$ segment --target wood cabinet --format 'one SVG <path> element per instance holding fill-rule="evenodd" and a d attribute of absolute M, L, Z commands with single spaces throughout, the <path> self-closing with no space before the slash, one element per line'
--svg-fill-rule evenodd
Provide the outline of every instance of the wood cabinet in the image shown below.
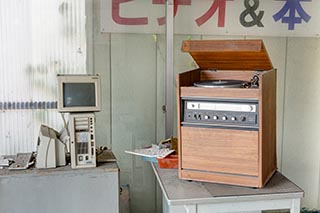
<path fill-rule="evenodd" d="M 177 83 L 178 137 L 179 159 L 179 177 L 183 179 L 204 181 L 255 187 L 263 187 L 277 169 L 276 162 L 276 72 L 271 63 L 262 40 L 203 40 L 199 41 L 189 40 L 182 43 L 182 50 L 190 53 L 199 66 L 199 69 L 188 71 L 177 75 Z M 183 99 L 202 100 L 208 100 L 236 101 L 239 103 L 253 101 L 257 102 L 257 124 L 255 128 L 248 128 L 238 125 L 209 125 L 200 120 L 190 125 L 186 125 L 184 110 L 185 110 Z M 195 82 L 210 80 L 239 80 L 250 82 L 253 76 L 258 76 L 259 81 L 257 86 L 250 88 L 210 88 L 193 86 Z"/>

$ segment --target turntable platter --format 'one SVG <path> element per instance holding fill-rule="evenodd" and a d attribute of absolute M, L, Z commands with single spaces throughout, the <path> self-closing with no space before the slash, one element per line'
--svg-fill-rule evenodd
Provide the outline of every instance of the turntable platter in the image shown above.
<path fill-rule="evenodd" d="M 207 80 L 205 81 L 196 82 L 195 81 L 194 86 L 198 87 L 213 88 L 242 88 L 249 82 L 237 80 Z"/>

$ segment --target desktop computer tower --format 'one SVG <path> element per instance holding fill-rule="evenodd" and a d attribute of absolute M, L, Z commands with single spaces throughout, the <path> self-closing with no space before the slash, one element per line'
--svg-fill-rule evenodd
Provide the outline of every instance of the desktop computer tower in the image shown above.
<path fill-rule="evenodd" d="M 95 135 L 95 118 L 94 113 L 70 113 L 69 120 L 70 141 L 71 153 L 70 151 L 71 159 L 71 167 L 73 168 L 96 167 L 96 153 L 95 146 L 96 148 Z"/>

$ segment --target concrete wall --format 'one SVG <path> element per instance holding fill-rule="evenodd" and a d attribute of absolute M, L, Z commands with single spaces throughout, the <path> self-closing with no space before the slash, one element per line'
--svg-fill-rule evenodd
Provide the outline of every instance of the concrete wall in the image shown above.
<path fill-rule="evenodd" d="M 310 207 L 320 208 L 319 197 L 319 163 L 320 157 L 319 153 L 320 147 L 320 123 L 319 119 L 320 113 L 320 83 L 319 85 L 320 74 L 319 70 L 320 64 L 320 38 L 289 38 L 287 41 L 286 62 L 285 92 L 284 101 L 284 112 L 283 138 L 279 142 L 282 146 L 282 171 L 306 191 L 303 205 Z"/>
<path fill-rule="evenodd" d="M 120 169 L 120 184 L 130 183 L 131 212 L 141 213 L 146 212 L 160 212 L 159 200 L 159 191 L 157 187 L 155 178 L 148 163 L 142 161 L 138 158 L 124 153 L 124 151 L 145 146 L 163 139 L 165 127 L 162 107 L 164 103 L 165 87 L 165 37 L 161 35 L 139 34 L 100 34 L 100 0 L 92 0 L 91 11 L 93 15 L 88 27 L 93 30 L 89 34 L 89 68 L 103 77 L 103 111 L 98 114 L 98 145 L 104 145 L 112 148 L 119 161 Z M 318 118 L 320 114 L 320 101 L 318 97 L 320 90 L 319 78 L 320 80 L 320 38 L 315 38 L 258 37 L 263 39 L 274 67 L 278 69 L 277 100 L 277 131 L 278 169 L 306 191 L 303 205 L 312 208 L 320 208 L 319 187 L 319 178 L 320 122 Z M 190 37 L 189 35 L 174 35 L 174 72 L 178 73 L 195 67 L 193 61 L 189 55 L 180 51 L 181 41 Z M 202 36 L 191 36 L 192 39 L 249 39 L 257 37 L 232 37 Z M 174 134 L 176 134 L 176 118 L 174 125 Z"/>

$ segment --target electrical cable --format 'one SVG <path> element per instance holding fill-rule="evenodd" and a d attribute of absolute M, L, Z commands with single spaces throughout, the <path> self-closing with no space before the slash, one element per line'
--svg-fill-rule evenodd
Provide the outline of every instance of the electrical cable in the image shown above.
<path fill-rule="evenodd" d="M 67 134 L 70 138 L 70 135 L 68 127 L 68 122 L 67 124 L 66 120 L 64 116 L 64 113 L 61 113 L 61 116 L 64 124 L 64 128 L 67 130 Z"/>

